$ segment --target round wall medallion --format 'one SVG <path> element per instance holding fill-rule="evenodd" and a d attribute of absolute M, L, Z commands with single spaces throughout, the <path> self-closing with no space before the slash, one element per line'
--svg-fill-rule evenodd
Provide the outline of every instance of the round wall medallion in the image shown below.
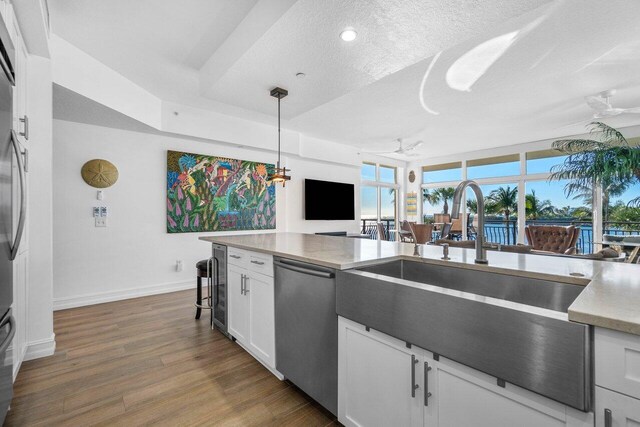
<path fill-rule="evenodd" d="M 119 176 L 118 170 L 115 165 L 108 161 L 103 159 L 93 159 L 84 164 L 81 170 L 81 174 L 84 181 L 89 185 L 96 188 L 107 188 L 115 184 Z"/>
<path fill-rule="evenodd" d="M 410 183 L 413 183 L 415 181 L 416 175 L 415 177 L 415 173 L 413 170 L 409 172 L 408 178 Z"/>

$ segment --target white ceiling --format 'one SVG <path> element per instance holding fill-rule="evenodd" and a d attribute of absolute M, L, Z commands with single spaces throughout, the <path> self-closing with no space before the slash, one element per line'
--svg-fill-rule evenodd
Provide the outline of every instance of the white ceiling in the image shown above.
<path fill-rule="evenodd" d="M 355 1 L 333 0 L 138 0 L 134 1 L 51 0 L 52 31 L 162 99 L 263 121 L 271 121 L 276 109 L 268 90 L 275 85 L 287 88 L 291 94 L 282 101 L 284 125 L 308 134 L 375 150 L 397 148 L 394 138 L 423 139 L 422 155 L 434 156 L 556 137 L 581 132 L 591 113 L 582 98 L 606 89 L 618 88 L 613 104 L 620 107 L 640 107 L 640 38 L 635 17 L 640 16 L 640 2 L 632 0 L 517 0 L 363 0 Z M 468 77 L 475 64 L 463 61 L 488 42 L 494 44 L 493 60 L 467 91 L 452 90 L 452 80 Z M 640 123 L 640 114 L 612 118 L 609 123 L 618 127 Z M 345 44 L 337 35 L 348 25 L 359 31 L 357 41 Z M 421 82 L 431 63 L 433 67 L 422 90 L 425 106 L 439 114 L 430 114 L 420 103 Z M 512 41 L 499 48 L 493 41 L 505 39 Z M 304 79 L 295 78 L 297 72 L 307 73 Z"/>

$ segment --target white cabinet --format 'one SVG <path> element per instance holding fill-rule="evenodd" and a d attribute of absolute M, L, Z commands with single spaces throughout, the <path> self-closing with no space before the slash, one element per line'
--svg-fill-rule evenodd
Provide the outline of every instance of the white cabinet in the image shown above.
<path fill-rule="evenodd" d="M 269 366 L 275 369 L 275 324 L 274 301 L 274 279 L 262 274 L 251 272 L 246 276 L 245 283 L 245 295 L 248 295 L 249 305 L 249 338 L 248 342 L 253 353 Z"/>
<path fill-rule="evenodd" d="M 628 395 L 640 400 L 640 336 L 601 328 L 595 328 L 594 336 L 595 348 L 595 381 L 596 385 Z"/>
<path fill-rule="evenodd" d="M 229 247 L 228 253 L 229 333 L 249 352 L 278 376 L 282 377 L 275 370 L 276 365 L 275 346 L 274 280 L 273 275 L 273 260 L 270 255 L 260 254 Z"/>
<path fill-rule="evenodd" d="M 450 427 L 465 426 L 533 426 L 537 427 L 554 426 L 593 426 L 593 414 L 581 412 L 514 385 L 498 386 L 496 378 L 441 357 L 435 360 L 432 353 L 414 346 L 408 348 L 406 343 L 374 330 L 367 331 L 364 326 L 344 318 L 339 318 L 339 363 L 338 418 L 344 425 L 365 427 L 392 425 L 413 426 L 417 425 Z"/>
<path fill-rule="evenodd" d="M 421 390 L 414 387 L 419 376 L 422 362 L 421 354 L 402 347 L 401 343 L 369 333 L 361 325 L 339 319 L 339 393 L 338 418 L 346 426 L 420 426 L 422 419 L 420 400 Z"/>
<path fill-rule="evenodd" d="M 640 427 L 640 336 L 602 328 L 595 328 L 594 337 L 595 354 L 596 412 L 596 426 L 609 427 L 633 426 Z"/>
<path fill-rule="evenodd" d="M 497 379 L 468 367 L 440 357 L 440 361 L 435 363 L 430 374 L 433 381 L 433 392 L 430 416 L 425 416 L 425 425 L 452 426 L 522 426 L 531 427 L 579 425 L 593 425 L 593 416 L 568 408 L 564 405 L 507 383 L 504 387 L 497 385 Z"/>
<path fill-rule="evenodd" d="M 640 426 L 640 400 L 597 386 L 596 389 L 596 427 L 636 427 Z"/>
<path fill-rule="evenodd" d="M 239 341 L 244 343 L 248 342 L 249 330 L 249 299 L 244 293 L 244 288 L 245 272 L 238 267 L 229 265 L 228 270 L 228 302 L 229 306 L 228 321 L 228 327 L 229 333 Z"/>

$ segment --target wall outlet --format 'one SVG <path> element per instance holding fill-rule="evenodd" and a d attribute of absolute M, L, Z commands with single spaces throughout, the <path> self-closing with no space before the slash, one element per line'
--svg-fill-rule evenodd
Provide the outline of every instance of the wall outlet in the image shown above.
<path fill-rule="evenodd" d="M 107 227 L 107 218 L 105 217 L 96 217 L 95 220 L 95 227 Z"/>
<path fill-rule="evenodd" d="M 178 260 L 176 261 L 176 265 L 175 267 L 177 272 L 179 272 L 183 271 L 183 262 L 182 260 Z"/>

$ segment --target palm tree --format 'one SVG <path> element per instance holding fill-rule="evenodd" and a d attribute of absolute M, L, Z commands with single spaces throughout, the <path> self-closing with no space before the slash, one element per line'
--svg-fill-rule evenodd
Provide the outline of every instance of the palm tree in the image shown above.
<path fill-rule="evenodd" d="M 448 200 L 452 200 L 455 193 L 455 188 L 451 187 L 442 188 L 438 188 L 431 190 L 427 189 L 423 189 L 423 200 L 429 202 L 432 206 L 444 201 L 443 210 L 443 214 L 448 214 L 449 209 Z"/>
<path fill-rule="evenodd" d="M 508 221 L 512 213 L 517 212 L 518 198 L 517 193 L 519 188 L 507 186 L 508 187 L 500 187 L 489 194 L 488 198 L 488 210 L 503 214 L 506 221 Z"/>
<path fill-rule="evenodd" d="M 531 190 L 531 193 L 525 196 L 525 210 L 527 219 L 537 220 L 540 216 L 544 217 L 553 213 L 553 206 L 550 200 L 542 200 L 537 197 L 535 193 L 535 190 Z"/>
<path fill-rule="evenodd" d="M 568 155 L 562 164 L 554 166 L 551 170 L 550 180 L 571 180 L 565 187 L 565 193 L 569 196 L 576 194 L 582 189 L 589 188 L 598 185 L 604 188 L 612 187 L 627 187 L 635 182 L 640 181 L 640 145 L 631 145 L 619 131 L 601 122 L 591 122 L 590 135 L 595 139 L 576 139 L 558 140 L 553 143 L 553 148 Z M 630 203 L 640 203 L 640 200 L 634 200 Z"/>
<path fill-rule="evenodd" d="M 468 210 L 472 213 L 477 214 L 478 207 L 477 204 L 477 200 L 473 199 L 467 199 L 466 204 Z"/>
<path fill-rule="evenodd" d="M 487 198 L 487 210 L 489 211 L 503 214 L 505 219 L 506 233 L 506 238 L 507 244 L 510 244 L 511 235 L 510 230 L 509 220 L 511 213 L 516 212 L 518 204 L 518 188 L 509 186 L 505 187 L 500 187 L 497 189 L 492 191 Z M 516 228 L 514 225 L 513 232 L 513 241 L 516 242 Z"/>
<path fill-rule="evenodd" d="M 629 184 L 627 183 L 618 182 L 614 183 L 603 184 L 602 189 L 602 202 L 604 210 L 604 222 L 608 221 L 610 215 L 611 205 L 611 198 L 622 195 L 626 190 Z M 592 186 L 584 186 L 578 183 L 569 183 L 565 188 L 565 194 L 567 191 L 567 187 L 569 187 L 574 200 L 581 200 L 589 206 L 593 206 L 593 191 Z M 634 205 L 634 200 L 631 200 L 630 205 Z"/>

